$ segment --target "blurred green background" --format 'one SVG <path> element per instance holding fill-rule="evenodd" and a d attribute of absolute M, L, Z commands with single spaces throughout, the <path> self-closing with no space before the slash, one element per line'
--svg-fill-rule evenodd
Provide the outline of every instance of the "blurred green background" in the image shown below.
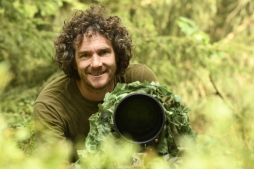
<path fill-rule="evenodd" d="M 161 84 L 165 85 L 174 93 L 182 97 L 182 103 L 193 110 L 189 114 L 192 127 L 197 131 L 200 150 L 190 164 L 197 168 L 229 168 L 228 164 L 232 165 L 231 168 L 254 168 L 254 126 L 253 121 L 254 103 L 254 82 L 253 78 L 254 68 L 254 2 L 250 0 L 108 0 L 0 0 L 0 108 L 1 126 L 0 147 L 6 149 L 6 144 L 12 143 L 14 151 L 0 155 L 8 161 L 0 162 L 0 168 L 13 162 L 13 167 L 21 168 L 21 162 L 26 168 L 30 163 L 31 156 L 36 145 L 36 141 L 33 131 L 33 104 L 40 91 L 47 83 L 61 74 L 57 67 L 52 61 L 54 54 L 53 42 L 59 32 L 64 21 L 72 16 L 75 9 L 85 10 L 92 3 L 103 3 L 108 6 L 112 14 L 120 16 L 123 24 L 127 27 L 133 38 L 133 42 L 136 47 L 133 61 L 148 65 L 158 77 Z M 52 155 L 40 160 L 52 159 Z M 45 168 L 38 161 L 38 166 Z M 194 165 L 202 161 L 198 167 Z M 46 168 L 50 168 L 50 162 Z M 34 157 L 33 161 L 39 160 Z"/>

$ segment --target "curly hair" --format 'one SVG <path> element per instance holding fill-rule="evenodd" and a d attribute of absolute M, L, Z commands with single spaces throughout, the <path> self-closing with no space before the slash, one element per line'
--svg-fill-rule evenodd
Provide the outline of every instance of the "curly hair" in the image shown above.
<path fill-rule="evenodd" d="M 121 19 L 117 16 L 107 16 L 108 11 L 106 7 L 101 5 L 97 5 L 93 4 L 90 8 L 84 11 L 78 9 L 70 21 L 65 21 L 61 32 L 54 42 L 55 48 L 55 60 L 59 67 L 68 77 L 73 78 L 79 79 L 78 71 L 74 69 L 75 55 L 75 49 L 81 45 L 84 36 L 83 35 L 90 30 L 97 32 L 111 41 L 116 58 L 116 62 L 117 66 L 116 75 L 123 74 L 128 66 L 133 54 L 132 49 L 133 51 L 132 39 L 125 27 L 121 25 Z"/>

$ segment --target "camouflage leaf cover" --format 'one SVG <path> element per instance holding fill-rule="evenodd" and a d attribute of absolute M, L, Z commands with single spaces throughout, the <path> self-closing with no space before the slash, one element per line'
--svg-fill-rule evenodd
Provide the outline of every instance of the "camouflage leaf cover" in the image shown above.
<path fill-rule="evenodd" d="M 154 82 L 150 83 L 146 82 L 142 83 L 138 82 L 132 82 L 134 83 L 126 84 L 118 83 L 113 92 L 107 93 L 102 104 L 99 105 L 99 111 L 91 116 L 89 119 L 90 123 L 90 130 L 86 139 L 85 144 L 86 148 L 84 153 L 83 151 L 83 156 L 86 156 L 90 153 L 99 153 L 104 151 L 100 147 L 100 142 L 105 141 L 109 136 L 113 136 L 116 138 L 120 137 L 118 133 L 114 131 L 113 116 L 114 110 L 118 103 L 126 96 L 130 94 L 137 93 L 143 93 L 151 95 L 159 101 L 163 107 L 166 115 L 166 124 L 163 129 L 159 143 L 156 145 L 155 149 L 161 154 L 168 154 L 172 157 L 176 157 L 179 153 L 181 149 L 181 145 L 179 144 L 178 140 L 180 136 L 187 135 L 195 139 L 195 132 L 189 124 L 189 120 L 188 113 L 190 109 L 180 104 L 181 98 L 178 96 L 168 91 L 166 87 Z"/>

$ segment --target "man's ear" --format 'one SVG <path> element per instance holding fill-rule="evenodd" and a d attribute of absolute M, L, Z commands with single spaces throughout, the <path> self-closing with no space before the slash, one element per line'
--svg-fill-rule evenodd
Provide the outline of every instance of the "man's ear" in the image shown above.
<path fill-rule="evenodd" d="M 77 70 L 77 66 L 75 61 L 75 57 L 74 60 L 72 63 L 73 68 L 76 70 Z"/>
<path fill-rule="evenodd" d="M 115 55 L 115 59 L 116 63 L 118 62 L 119 58 L 119 57 Z"/>

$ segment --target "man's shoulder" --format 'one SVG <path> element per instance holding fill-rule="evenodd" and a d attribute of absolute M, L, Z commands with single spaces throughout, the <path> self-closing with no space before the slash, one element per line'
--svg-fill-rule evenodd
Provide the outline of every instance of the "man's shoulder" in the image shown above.
<path fill-rule="evenodd" d="M 144 69 L 148 69 L 148 68 L 145 64 L 137 63 L 134 63 L 130 64 L 126 70 L 127 71 L 133 70 Z"/>
<path fill-rule="evenodd" d="M 153 72 L 147 65 L 139 63 L 134 63 L 130 64 L 126 70 L 125 75 L 127 75 L 127 76 L 131 74 L 132 75 L 150 74 L 152 72 L 153 74 Z"/>
<path fill-rule="evenodd" d="M 125 74 L 119 77 L 117 82 L 124 83 L 130 83 L 136 81 L 144 82 L 145 81 L 150 82 L 154 81 L 158 81 L 157 77 L 156 76 L 152 70 L 147 66 L 144 64 L 136 63 L 132 63 L 134 64 L 130 64 L 128 68 L 126 70 Z"/>
<path fill-rule="evenodd" d="M 60 76 L 53 79 L 45 86 L 45 90 L 47 88 L 58 86 L 62 86 L 70 82 L 72 80 L 70 78 L 65 75 L 61 76 Z"/>
<path fill-rule="evenodd" d="M 68 92 L 68 87 L 71 83 L 71 79 L 66 76 L 61 76 L 57 78 L 56 78 L 47 84 L 37 97 L 36 102 L 43 102 L 47 101 L 48 102 L 53 99 L 57 97 L 60 98 L 60 95 L 62 95 L 67 92 Z"/>

